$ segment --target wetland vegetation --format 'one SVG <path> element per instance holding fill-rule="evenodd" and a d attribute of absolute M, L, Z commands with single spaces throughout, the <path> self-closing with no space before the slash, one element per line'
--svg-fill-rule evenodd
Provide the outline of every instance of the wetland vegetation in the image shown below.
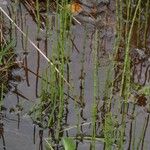
<path fill-rule="evenodd" d="M 0 91 L 0 148 L 16 150 L 36 149 L 43 150 L 59 150 L 63 149 L 68 150 L 80 150 L 84 149 L 99 150 L 150 150 L 150 129 L 149 125 L 150 105 L 150 0 L 92 0 L 30 0 L 3 0 L 0 4 Z"/>

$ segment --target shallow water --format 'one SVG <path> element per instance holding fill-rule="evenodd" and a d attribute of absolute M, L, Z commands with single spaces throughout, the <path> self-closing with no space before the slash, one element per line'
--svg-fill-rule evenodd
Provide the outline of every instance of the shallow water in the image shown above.
<path fill-rule="evenodd" d="M 100 51 L 98 55 L 99 63 L 98 77 L 99 87 L 99 96 L 100 103 L 98 115 L 101 121 L 106 110 L 103 110 L 104 102 L 104 91 L 108 70 L 112 68 L 112 61 L 110 57 L 113 52 L 112 48 L 114 43 L 114 22 L 115 18 L 114 13 L 114 3 L 112 3 L 110 8 L 112 8 L 112 13 L 107 13 L 106 18 L 102 18 L 106 25 L 101 24 L 98 20 L 94 22 L 90 18 L 80 15 L 75 17 L 83 24 L 81 25 L 77 23 L 71 27 L 72 33 L 71 37 L 74 44 L 70 53 L 69 73 L 70 81 L 74 87 L 74 92 L 70 91 L 70 96 L 76 97 L 85 103 L 85 107 L 78 110 L 80 123 L 87 123 L 91 122 L 91 115 L 93 99 L 93 53 L 94 38 L 93 34 L 95 31 L 95 27 L 98 27 L 100 39 L 99 46 Z M 38 149 L 40 144 L 40 139 L 39 134 L 40 128 L 36 127 L 35 145 L 33 141 L 34 135 L 34 126 L 31 119 L 27 114 L 33 104 L 37 103 L 40 92 L 40 78 L 37 78 L 37 75 L 41 76 L 47 66 L 47 61 L 41 56 L 39 54 L 31 44 L 27 43 L 27 49 L 28 55 L 24 55 L 25 49 L 23 44 L 25 40 L 19 31 L 15 37 L 17 44 L 15 49 L 18 56 L 17 60 L 22 62 L 28 70 L 28 71 L 21 67 L 17 70 L 14 70 L 13 73 L 21 76 L 22 82 L 10 81 L 10 85 L 12 85 L 12 89 L 6 96 L 4 100 L 5 104 L 4 104 L 7 109 L 4 113 L 4 136 L 6 149 L 11 150 L 24 150 L 28 149 L 31 150 Z M 147 113 L 148 105 L 148 101 L 146 106 L 139 106 L 129 102 L 129 108 L 127 116 L 125 143 L 125 148 L 131 150 L 131 141 L 140 139 L 141 131 L 144 130 L 145 135 L 139 148 L 145 147 L 145 149 L 150 149 L 150 142 L 149 113 Z M 21 10 L 18 6 L 17 17 L 17 21 L 18 25 L 22 26 L 22 30 L 26 32 L 28 26 L 28 35 L 34 43 L 38 44 L 39 48 L 42 50 L 47 50 L 49 56 L 51 53 L 52 42 L 55 42 L 56 36 L 55 25 L 52 33 L 51 38 L 47 39 L 47 45 L 46 42 L 45 30 L 40 31 L 39 35 L 37 35 L 37 25 L 23 5 L 21 5 Z M 73 126 L 77 124 L 77 113 L 75 112 L 74 103 L 70 98 L 69 100 L 67 118 L 66 122 L 69 126 Z M 146 68 L 150 69 L 148 60 L 146 60 L 141 76 L 137 79 L 138 70 L 141 66 L 140 64 L 135 66 L 137 70 L 134 77 L 136 82 L 144 82 L 145 79 L 145 84 L 149 85 L 149 73 L 145 78 L 145 72 Z M 83 140 L 85 141 L 78 142 L 78 149 L 81 150 L 90 148 L 90 141 Z M 89 136 L 91 132 L 91 125 L 86 125 L 81 128 L 80 134 Z M 112 102 L 112 110 L 121 118 L 122 114 L 118 111 L 116 103 Z M 76 136 L 77 132 L 76 128 L 63 133 L 65 134 L 63 135 Z M 15 108 L 18 103 L 24 110 L 17 112 L 17 111 L 10 113 L 11 108 Z M 103 149 L 105 148 L 103 142 L 96 142 L 96 150 Z M 99 136 L 104 137 L 101 134 L 101 129 L 102 125 L 100 122 L 97 132 Z M 44 138 L 46 138 L 48 133 L 44 130 Z M 91 1 L 85 1 L 88 5 L 92 5 Z M 82 83 L 85 84 L 83 90 L 81 87 Z M 10 5 L 12 4 L 11 2 L 8 6 L 12 12 Z M 6 6 L 2 7 L 8 12 Z M 2 150 L 2 137 L 0 143 Z M 17 94 L 13 94 L 16 88 Z M 105 10 L 101 15 L 105 15 Z M 37 40 L 37 36 L 42 40 Z M 84 46 L 84 39 L 86 44 Z"/>

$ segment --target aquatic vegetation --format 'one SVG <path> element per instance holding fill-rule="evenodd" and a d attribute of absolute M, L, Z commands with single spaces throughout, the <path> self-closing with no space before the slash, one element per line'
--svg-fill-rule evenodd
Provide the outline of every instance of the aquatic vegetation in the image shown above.
<path fill-rule="evenodd" d="M 69 138 L 65 138 L 65 136 L 62 140 L 65 150 L 75 150 L 76 149 L 73 139 Z"/>
<path fill-rule="evenodd" d="M 5 106 L 5 96 L 9 91 L 10 89 L 9 80 L 13 79 L 12 78 L 12 69 L 18 66 L 16 62 L 16 56 L 14 52 L 14 43 L 15 43 L 13 39 L 8 40 L 6 32 L 7 26 L 5 25 L 5 21 L 2 13 L 0 13 L 0 48 L 0 139 L 2 139 L 2 143 L 1 148 L 2 146 L 4 150 L 6 149 L 6 146 L 4 132 L 4 114 L 7 109 Z"/>
<path fill-rule="evenodd" d="M 4 32 L 6 27 L 4 25 L 4 20 L 2 20 L 2 22 L 0 24 L 0 36 L 1 34 L 0 43 L 0 85 L 1 83 L 0 87 L 0 91 L 2 90 L 4 94 L 5 93 L 7 92 L 9 88 L 9 83 L 8 85 L 9 79 L 11 79 L 11 71 L 13 67 L 17 65 L 17 63 L 15 61 L 15 57 L 16 57 L 13 51 L 14 45 L 14 40 L 10 40 L 10 41 L 6 39 L 6 34 Z M 1 89 L 1 87 L 2 87 L 4 88 Z M 2 14 L 1 15 L 2 17 Z"/>
<path fill-rule="evenodd" d="M 111 150 L 113 145 L 115 142 L 115 137 L 116 139 L 115 134 L 115 126 L 116 122 L 115 124 L 115 119 L 113 118 L 111 113 L 107 113 L 105 116 L 104 132 L 104 137 L 106 138 L 104 138 L 106 146 L 106 149 Z"/>
<path fill-rule="evenodd" d="M 40 148 L 43 149 L 43 141 L 46 141 L 46 149 L 63 149 L 67 150 L 82 149 L 82 146 L 94 150 L 101 148 L 106 150 L 117 149 L 148 149 L 146 139 L 149 137 L 145 134 L 149 131 L 148 122 L 149 124 L 150 101 L 150 89 L 149 85 L 150 81 L 150 73 L 149 36 L 150 30 L 149 26 L 150 20 L 150 0 L 124 1 L 115 0 L 107 1 L 82 1 L 75 0 L 71 1 L 67 0 L 50 0 L 46 1 L 36 0 L 22 0 L 21 2 L 15 1 L 14 9 L 16 9 L 14 16 L 12 16 L 0 7 L 0 10 L 9 21 L 15 32 L 21 34 L 24 53 L 25 53 L 22 65 L 26 76 L 25 79 L 28 87 L 36 86 L 36 97 L 30 110 L 26 113 L 32 120 L 35 128 L 39 129 L 39 134 Z M 5 71 L 13 65 L 13 52 L 14 42 L 11 38 L 10 42 L 2 42 L 0 54 L 0 62 L 2 69 Z M 30 15 L 27 21 L 20 23 L 17 19 L 20 13 L 17 9 L 22 8 L 22 3 L 26 8 Z M 2 96 L 5 90 L 4 82 L 1 87 L 1 106 L 3 103 Z M 35 33 L 32 34 L 33 27 L 29 27 L 34 19 Z M 20 97 L 30 101 L 28 97 L 15 93 Z M 29 49 L 29 42 L 33 47 Z M 29 51 L 34 47 L 36 51 Z M 8 72 L 1 74 L 5 76 Z M 35 142 L 35 134 L 34 132 L 34 144 Z M 35 77 L 35 86 L 33 76 Z M 32 78 L 33 82 L 29 83 Z"/>

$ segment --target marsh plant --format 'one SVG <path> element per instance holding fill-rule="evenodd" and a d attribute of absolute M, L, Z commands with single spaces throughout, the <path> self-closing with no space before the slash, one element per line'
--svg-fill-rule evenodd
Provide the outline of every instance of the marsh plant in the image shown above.
<path fill-rule="evenodd" d="M 134 91 L 137 89 L 133 88 L 133 84 L 136 84 L 141 87 L 138 92 L 145 87 L 139 83 L 135 83 L 133 76 L 134 64 L 133 54 L 136 49 L 140 49 L 140 52 L 144 50 L 144 53 L 148 53 L 149 49 L 147 46 L 147 39 L 149 35 L 149 24 L 150 14 L 149 10 L 150 6 L 150 0 L 141 1 L 143 0 L 131 1 L 120 1 L 116 0 L 116 11 L 115 13 L 116 17 L 115 26 L 116 24 L 115 33 L 116 35 L 113 50 L 114 50 L 112 63 L 113 67 L 111 66 L 107 71 L 107 77 L 105 86 L 104 91 L 104 100 L 103 104 L 104 110 L 104 115 L 101 124 L 103 137 L 104 147 L 106 150 L 110 150 L 114 147 L 117 149 L 124 149 L 125 147 L 126 125 L 128 109 L 129 99 L 133 93 L 130 91 Z M 40 126 L 44 128 L 48 128 L 52 131 L 53 129 L 53 138 L 59 141 L 63 135 L 63 131 L 64 117 L 66 105 L 66 97 L 64 94 L 66 87 L 65 83 L 62 77 L 58 74 L 53 66 L 49 66 L 46 70 L 43 76 L 42 80 L 41 93 L 39 99 L 39 103 L 34 107 L 32 111 L 31 116 L 34 114 L 33 120 L 37 122 Z M 57 34 L 57 42 L 53 44 L 52 57 L 51 59 L 64 78 L 66 78 L 66 66 L 68 62 L 63 60 L 66 56 L 66 52 L 69 35 L 68 24 L 68 17 L 69 19 L 69 26 L 71 26 L 71 13 L 69 16 L 68 10 L 63 8 L 68 5 L 68 1 L 61 1 L 61 3 L 57 2 L 57 4 L 62 6 L 57 6 L 56 28 L 60 30 Z M 99 97 L 99 71 L 98 57 L 99 49 L 98 44 L 101 39 L 99 38 L 100 33 L 98 28 L 95 28 L 94 36 L 93 41 L 92 55 L 93 61 L 93 101 L 91 107 L 91 122 L 92 128 L 90 137 L 83 137 L 91 140 L 91 149 L 96 149 L 96 141 L 101 139 L 97 133 L 98 113 L 98 107 L 101 100 Z M 114 94 L 116 94 L 116 85 L 117 85 L 119 96 L 116 98 Z M 129 147 L 135 147 L 135 143 L 133 138 L 132 146 Z M 56 62 L 56 55 L 59 59 Z M 141 140 L 136 144 L 140 145 Z M 115 71 L 120 68 L 118 72 Z M 81 106 L 76 105 L 77 108 Z M 37 2 L 37 9 L 39 9 L 38 6 Z M 139 94 L 145 94 L 144 92 Z M 37 19 L 39 18 L 37 14 Z M 143 132 L 142 136 L 145 134 Z"/>
<path fill-rule="evenodd" d="M 57 29 L 56 36 L 56 41 L 52 46 L 51 61 L 53 63 L 53 67 L 50 63 L 42 76 L 41 83 L 41 90 L 39 98 L 39 102 L 34 106 L 30 113 L 31 116 L 34 122 L 44 129 L 44 128 L 48 128 L 50 131 L 51 137 L 58 142 L 63 135 L 63 126 L 65 123 L 66 103 L 68 103 L 66 99 L 66 95 L 64 93 L 65 85 L 66 81 L 68 83 L 70 82 L 65 78 L 67 77 L 66 73 L 66 69 L 69 62 L 68 57 L 69 51 L 67 45 L 68 47 L 68 41 L 69 31 L 70 33 L 68 26 L 71 22 L 71 15 L 68 11 L 67 9 L 63 9 L 68 3 L 67 1 L 63 1 L 57 5 L 62 5 L 62 8 L 58 7 L 56 19 L 56 31 Z M 46 26 L 47 30 L 50 27 Z M 57 69 L 58 71 L 55 70 Z"/>
<path fill-rule="evenodd" d="M 98 9 L 94 2 L 93 7 L 83 4 L 78 0 L 70 2 L 69 0 L 55 0 L 41 1 L 37 0 L 33 1 L 31 9 L 27 4 L 28 0 L 22 2 L 31 13 L 32 11 L 32 16 L 37 25 L 37 37 L 39 36 L 41 31 L 46 30 L 46 38 L 51 40 L 51 49 L 44 54 L 28 37 L 28 34 L 23 33 L 21 29 L 15 24 L 13 20 L 11 21 L 15 26 L 23 35 L 28 42 L 48 61 L 47 65 L 41 76 L 40 93 L 35 104 L 30 111 L 29 114 L 35 124 L 39 126 L 41 130 L 48 129 L 49 131 L 49 137 L 45 140 L 47 145 L 47 149 L 61 149 L 63 146 L 65 150 L 72 150 L 77 149 L 79 143 L 86 142 L 90 145 L 90 149 L 94 150 L 97 149 L 98 142 L 104 146 L 102 147 L 106 150 L 116 149 L 121 150 L 126 149 L 128 143 L 128 149 L 144 149 L 144 141 L 149 119 L 149 113 L 145 118 L 142 128 L 139 132 L 140 137 L 136 137 L 137 126 L 136 117 L 136 106 L 146 106 L 147 112 L 149 112 L 149 106 L 147 103 L 150 91 L 148 74 L 149 68 L 149 64 L 147 67 L 144 83 L 142 79 L 142 73 L 138 73 L 137 65 L 140 65 L 149 63 L 149 53 L 150 47 L 148 46 L 150 31 L 150 0 L 128 0 L 124 1 L 115 0 L 115 20 L 114 24 L 115 26 L 113 46 L 112 50 L 109 54 L 109 58 L 110 64 L 106 70 L 105 82 L 104 86 L 100 84 L 101 72 L 100 68 L 102 66 L 99 55 L 102 51 L 100 44 L 102 42 L 102 29 L 107 24 L 101 20 L 99 21 L 105 24 L 99 27 L 98 23 L 96 21 L 96 14 Z M 74 95 L 74 83 L 70 80 L 69 71 L 72 43 L 79 55 L 80 52 L 72 41 L 72 32 L 74 21 L 79 25 L 84 27 L 85 34 L 84 36 L 83 51 L 81 59 L 80 93 L 80 97 Z M 83 97 L 86 92 L 86 85 L 85 80 L 86 73 L 84 72 L 85 66 L 86 44 L 88 44 L 86 40 L 88 29 L 85 22 L 83 24 L 73 16 L 81 13 L 95 22 L 93 29 L 90 48 L 91 48 L 90 56 L 92 59 L 92 71 L 90 72 L 92 75 L 92 98 L 88 107 L 90 114 L 87 119 L 83 117 L 84 111 L 83 111 L 86 107 L 86 101 Z M 7 41 L 3 40 L 0 49 L 0 55 L 1 75 L 0 80 L 2 80 L 9 74 L 6 71 L 12 64 L 13 57 L 6 58 L 13 46 L 13 40 Z M 68 105 L 72 105 L 71 111 L 75 117 L 74 119 L 76 123 L 74 126 L 68 127 L 67 121 Z M 52 27 L 52 20 L 49 20 L 49 12 L 53 13 L 55 20 L 55 27 Z M 77 136 L 67 137 L 65 136 L 69 136 L 68 132 L 74 128 Z M 93 10 L 89 12 L 84 11 L 83 6 Z M 108 7 L 109 7 L 109 1 L 103 1 L 102 3 Z M 2 95 L 5 88 L 2 82 L 1 91 Z M 88 129 L 87 133 L 82 131 L 84 127 Z M 129 142 L 127 138 L 130 131 L 131 133 Z M 131 127 L 129 132 L 127 126 Z M 102 89 L 102 94 L 100 94 L 100 89 Z M 106 17 L 107 13 L 102 17 Z M 70 104 L 70 98 L 72 101 Z"/>
<path fill-rule="evenodd" d="M 16 56 L 13 49 L 14 49 L 15 42 L 14 39 L 9 39 L 7 34 L 6 36 L 6 32 L 7 26 L 5 26 L 5 24 L 4 17 L 2 13 L 0 13 L 1 18 L 0 23 L 0 91 L 4 92 L 2 93 L 7 93 L 9 88 L 9 81 L 11 78 L 11 72 L 14 67 L 18 65 L 17 64 L 15 61 Z"/>

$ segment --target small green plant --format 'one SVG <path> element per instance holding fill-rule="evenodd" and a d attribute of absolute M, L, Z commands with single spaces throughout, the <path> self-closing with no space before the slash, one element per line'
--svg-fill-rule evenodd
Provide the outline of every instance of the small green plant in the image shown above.
<path fill-rule="evenodd" d="M 0 46 L 0 89 L 1 89 L 3 83 L 3 91 L 5 94 L 8 90 L 7 91 L 9 77 L 11 73 L 11 69 L 15 64 L 16 66 L 15 61 L 15 55 L 13 51 L 14 44 L 14 40 L 9 41 L 11 42 L 5 42 L 5 44 L 2 40 Z"/>
<path fill-rule="evenodd" d="M 76 148 L 75 144 L 73 139 L 68 137 L 63 137 L 62 140 L 63 145 L 65 150 L 75 150 Z"/>
<path fill-rule="evenodd" d="M 147 96 L 150 96 L 150 86 L 146 86 L 142 87 L 139 91 L 140 94 L 143 94 Z"/>
<path fill-rule="evenodd" d="M 109 150 L 111 150 L 113 145 L 115 141 L 114 133 L 115 125 L 115 121 L 113 115 L 112 117 L 112 113 L 107 113 L 105 116 L 104 132 L 104 140 L 106 144 L 106 148 L 104 149 Z"/>
<path fill-rule="evenodd" d="M 8 55 L 8 58 L 10 54 L 14 54 L 11 52 L 10 51 L 10 50 L 13 46 L 14 48 L 14 41 L 13 40 L 11 41 L 7 44 L 3 44 L 1 47 L 0 52 L 0 65 L 3 65 L 4 57 L 5 59 Z"/>
<path fill-rule="evenodd" d="M 67 137 L 62 137 L 61 141 L 62 147 L 63 145 L 64 150 L 75 150 L 76 148 L 75 142 L 74 142 L 73 138 Z M 54 149 L 51 143 L 52 142 L 51 139 L 47 138 L 49 139 L 45 139 L 46 143 L 46 150 L 54 150 Z"/>

